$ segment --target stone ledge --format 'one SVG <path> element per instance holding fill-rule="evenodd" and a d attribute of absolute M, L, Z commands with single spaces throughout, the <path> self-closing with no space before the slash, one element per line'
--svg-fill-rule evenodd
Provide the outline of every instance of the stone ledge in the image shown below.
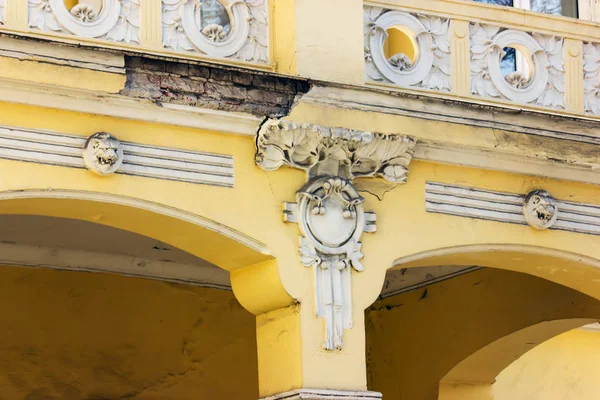
<path fill-rule="evenodd" d="M 313 389 L 297 389 L 295 390 L 263 398 L 260 400 L 339 400 L 378 400 L 382 399 L 382 394 L 377 392 L 369 391 L 349 391 L 335 390 Z"/>

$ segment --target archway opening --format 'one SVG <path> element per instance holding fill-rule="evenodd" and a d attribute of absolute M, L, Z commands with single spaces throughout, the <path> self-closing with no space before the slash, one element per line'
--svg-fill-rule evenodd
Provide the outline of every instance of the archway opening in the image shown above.
<path fill-rule="evenodd" d="M 238 303 L 231 290 L 228 272 L 198 257 L 159 240 L 128 231 L 87 221 L 48 216 L 5 214 L 0 216 L 0 311 L 3 317 L 0 338 L 0 391 L 9 398 L 141 398 L 149 393 L 160 398 L 190 399 L 200 397 L 235 398 L 252 400 L 258 398 L 255 318 Z M 229 384 L 232 373 L 236 378 L 236 385 Z"/>
<path fill-rule="evenodd" d="M 480 264 L 463 265 L 447 264 L 425 266 L 425 261 L 421 267 L 399 265 L 388 272 L 380 298 L 366 312 L 368 389 L 382 392 L 384 397 L 438 400 L 442 381 L 446 375 L 465 359 L 491 343 L 526 328 L 551 321 L 568 321 L 545 331 L 546 335 L 529 336 L 519 350 L 497 352 L 507 356 L 502 367 L 494 369 L 492 381 L 501 370 L 525 352 L 559 333 L 600 319 L 600 301 L 563 285 L 525 273 L 485 267 Z M 442 400 L 487 399 L 486 393 L 491 393 L 491 383 L 483 386 L 473 385 L 474 380 L 466 383 L 473 398 L 463 393 L 453 392 L 454 397 L 447 397 Z M 476 369 L 478 373 L 484 373 L 489 363 Z"/>

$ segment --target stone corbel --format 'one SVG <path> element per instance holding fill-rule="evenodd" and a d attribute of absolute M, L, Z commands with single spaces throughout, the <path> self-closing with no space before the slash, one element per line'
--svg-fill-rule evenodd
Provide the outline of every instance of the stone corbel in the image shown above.
<path fill-rule="evenodd" d="M 401 184 L 406 182 L 409 164 L 412 159 L 416 142 L 411 136 L 391 135 L 275 120 L 269 120 L 258 130 L 256 164 L 267 172 L 286 166 L 307 170 L 307 183 L 297 192 L 296 203 L 284 203 L 284 221 L 298 223 L 301 233 L 299 251 L 302 264 L 315 270 L 316 316 L 326 320 L 326 337 L 323 347 L 327 351 L 341 350 L 343 346 L 343 330 L 352 328 L 352 301 L 351 284 L 352 268 L 359 273 L 364 270 L 361 260 L 363 256 L 360 239 L 363 233 L 376 232 L 376 215 L 364 210 L 364 199 L 352 184 L 353 179 L 359 177 L 381 177 L 392 183 Z"/>

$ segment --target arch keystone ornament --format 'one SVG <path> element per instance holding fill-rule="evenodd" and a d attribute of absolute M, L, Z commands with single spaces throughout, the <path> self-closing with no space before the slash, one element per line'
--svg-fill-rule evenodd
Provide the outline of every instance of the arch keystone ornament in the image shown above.
<path fill-rule="evenodd" d="M 323 348 L 328 351 L 341 350 L 343 346 L 343 330 L 352 328 L 352 295 L 351 286 L 352 270 L 360 272 L 364 271 L 361 239 L 362 233 L 372 233 L 376 231 L 376 215 L 364 210 L 365 200 L 351 183 L 355 177 L 381 177 L 392 183 L 401 184 L 406 182 L 409 164 L 412 159 L 416 142 L 411 136 L 391 135 L 275 120 L 269 120 L 258 130 L 256 164 L 266 171 L 273 171 L 285 165 L 307 171 L 307 183 L 296 193 L 296 203 L 284 203 L 283 221 L 297 223 L 301 232 L 299 251 L 302 265 L 314 268 L 316 316 L 325 320 L 326 336 Z"/>

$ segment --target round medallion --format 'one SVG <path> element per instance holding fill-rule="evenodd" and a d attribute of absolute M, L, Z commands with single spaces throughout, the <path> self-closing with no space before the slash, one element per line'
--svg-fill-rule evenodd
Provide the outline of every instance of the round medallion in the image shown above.
<path fill-rule="evenodd" d="M 347 252 L 349 246 L 353 248 L 358 241 L 363 231 L 364 225 L 364 213 L 363 204 L 364 200 L 358 193 L 349 181 L 335 177 L 320 177 L 308 183 L 298 194 L 298 205 L 299 225 L 302 232 L 313 244 L 316 249 L 327 254 L 341 254 Z"/>

